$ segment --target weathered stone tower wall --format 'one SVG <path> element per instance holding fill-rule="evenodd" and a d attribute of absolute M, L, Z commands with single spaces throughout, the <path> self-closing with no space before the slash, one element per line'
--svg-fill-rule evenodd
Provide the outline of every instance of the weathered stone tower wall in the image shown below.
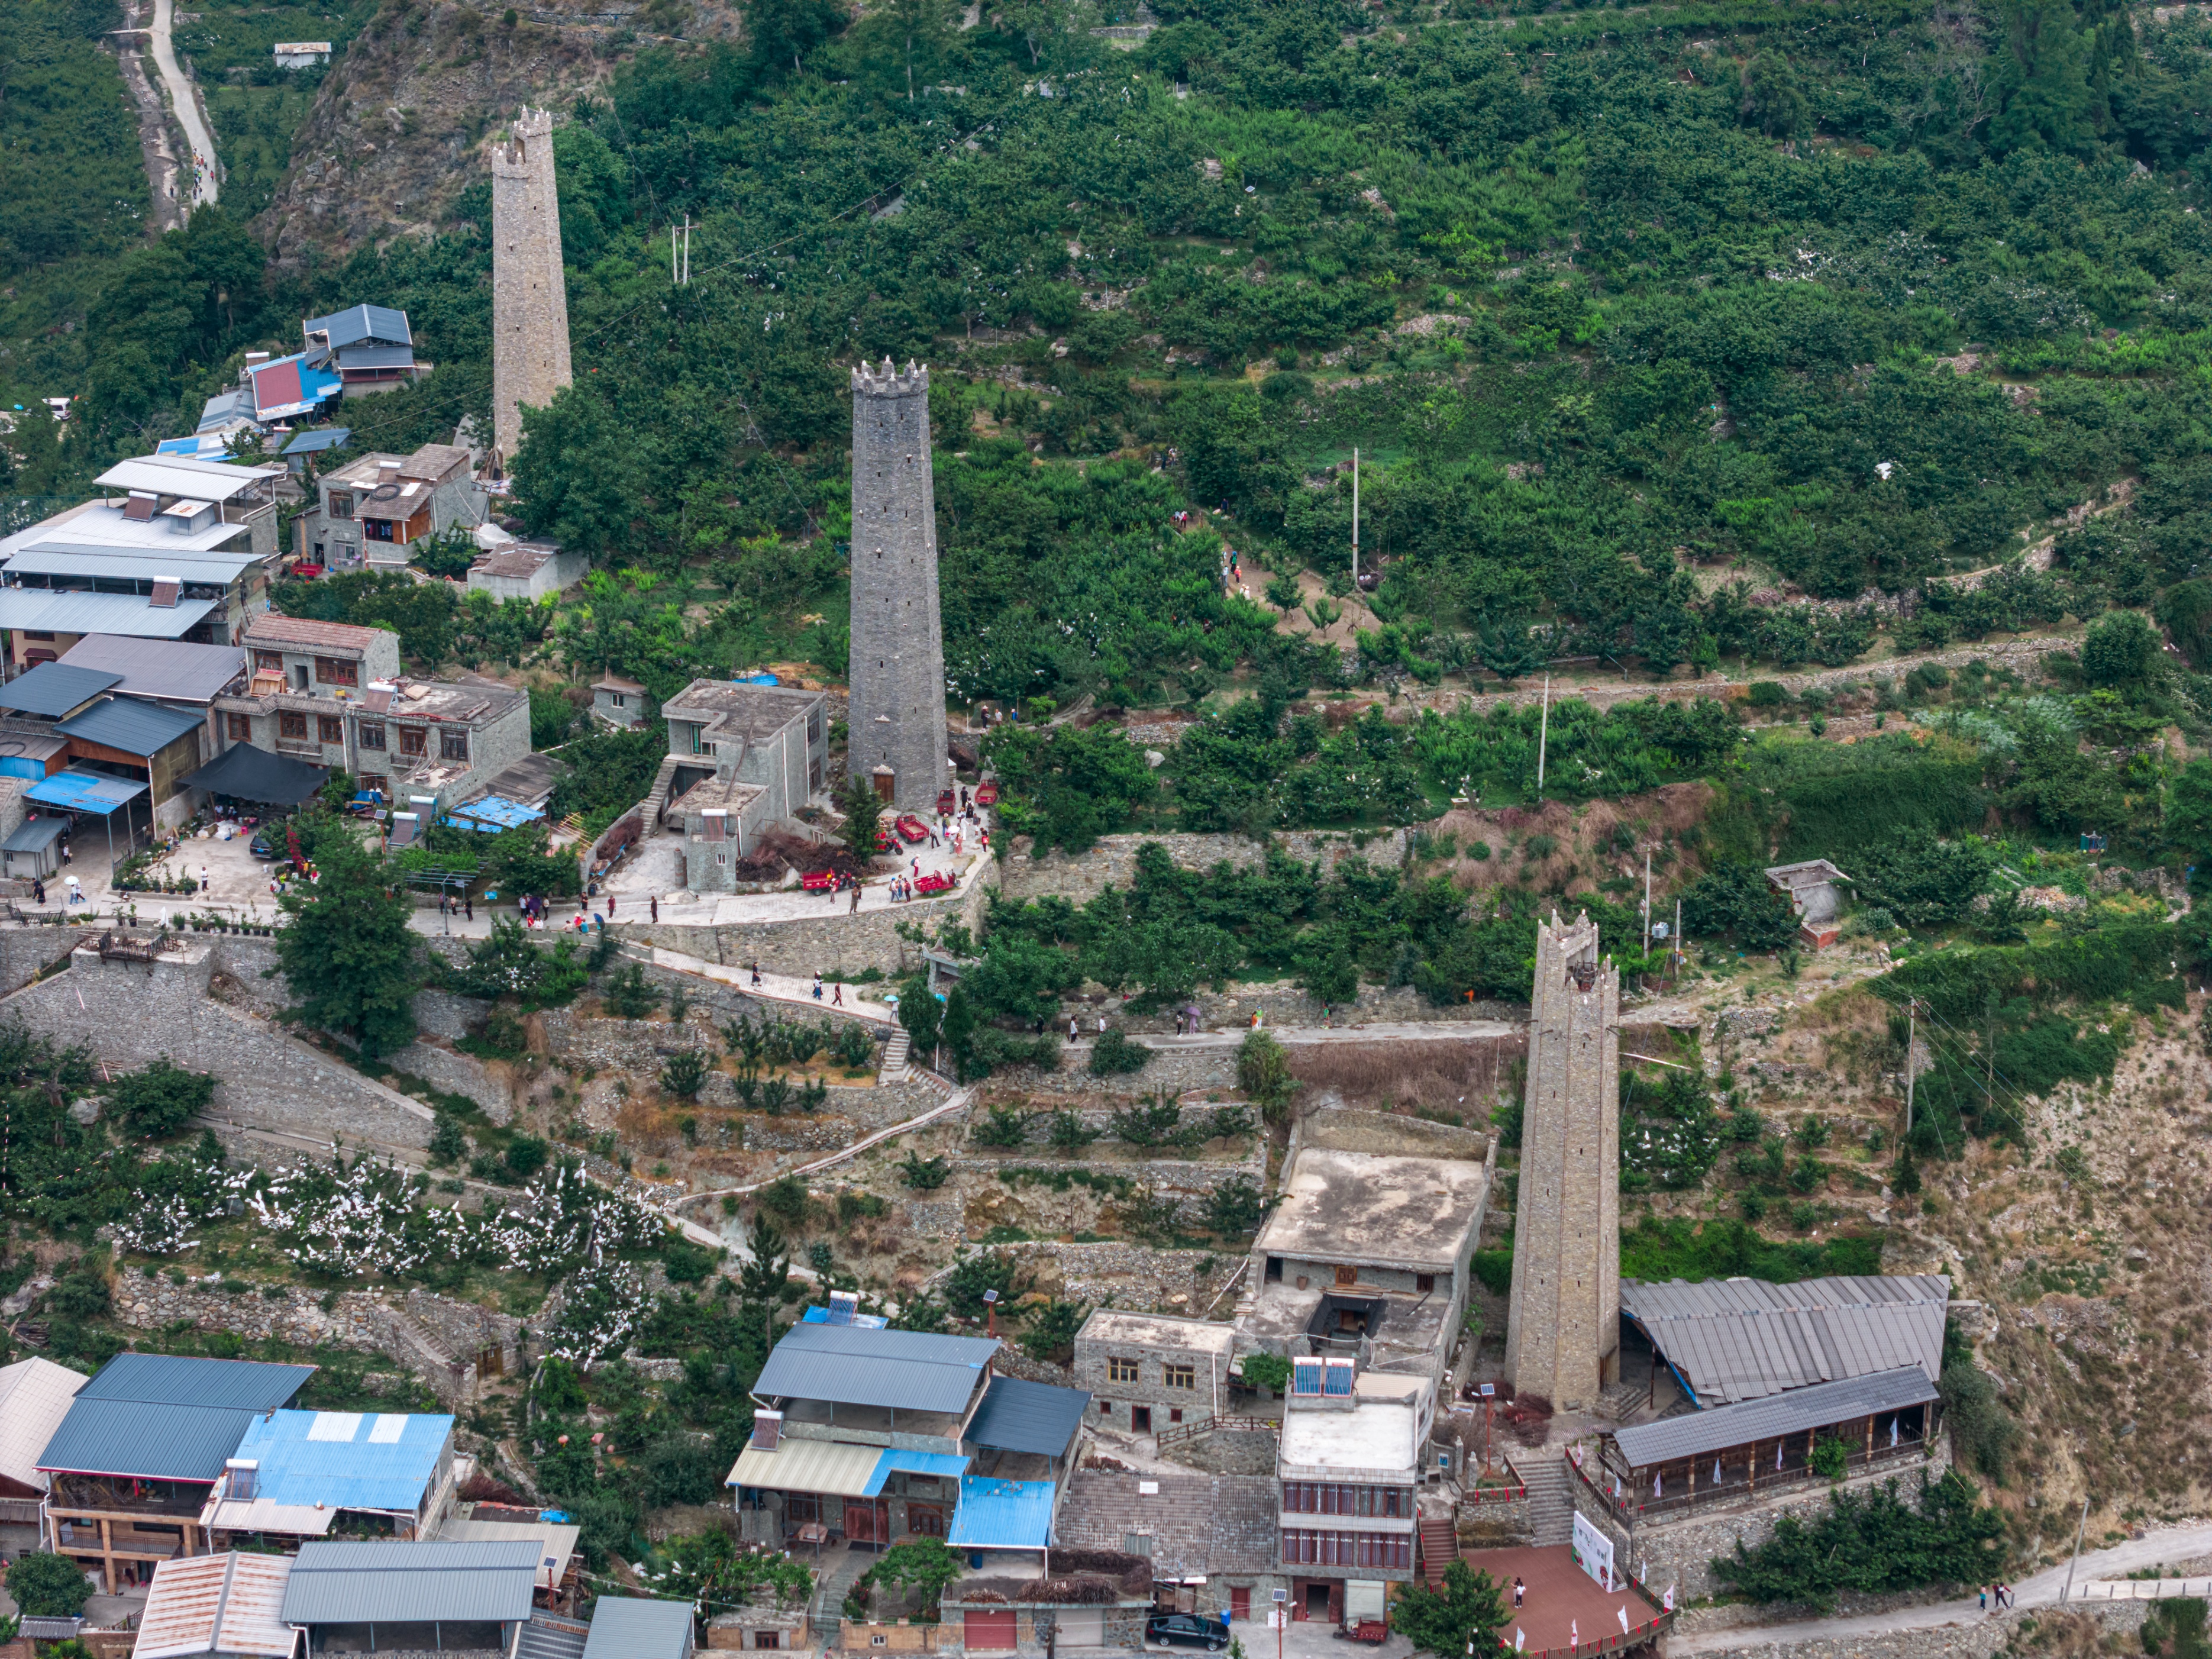
<path fill-rule="evenodd" d="M 1589 1408 L 1619 1373 L 1619 975 L 1611 963 L 1599 959 L 1597 928 L 1585 915 L 1564 927 L 1555 915 L 1539 932 L 1516 1212 L 1515 1249 L 1507 1339 L 1507 1370 L 1518 1396 L 1539 1395 L 1560 1410 Z"/>
<path fill-rule="evenodd" d="M 875 784 L 902 811 L 931 811 L 946 781 L 945 696 L 926 367 L 896 370 L 888 357 L 878 369 L 864 363 L 854 371 L 848 775 Z"/>
<path fill-rule="evenodd" d="M 502 465 L 510 464 L 522 437 L 521 408 L 546 406 L 573 380 L 550 114 L 525 108 L 507 137 L 494 141 L 491 157 L 494 241 L 494 441 Z"/>

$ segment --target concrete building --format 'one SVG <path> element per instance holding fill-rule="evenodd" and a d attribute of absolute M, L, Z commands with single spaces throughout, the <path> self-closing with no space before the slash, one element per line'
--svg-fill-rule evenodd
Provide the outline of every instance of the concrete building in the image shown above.
<path fill-rule="evenodd" d="M 896 370 L 888 357 L 878 369 L 864 364 L 851 372 L 854 412 L 848 747 L 848 775 L 870 781 L 880 798 L 904 811 L 932 812 L 948 777 L 945 697 L 927 368 Z"/>
<path fill-rule="evenodd" d="M 1073 1380 L 1094 1396 L 1093 1416 L 1097 1421 L 1138 1434 L 1152 1434 L 1174 1425 L 1206 1424 L 1223 1413 L 1237 1334 L 1233 1325 L 1103 1308 L 1091 1313 L 1074 1340 Z"/>
<path fill-rule="evenodd" d="M 1619 975 L 1609 961 L 1600 961 L 1597 927 L 1584 915 L 1563 927 L 1556 915 L 1538 933 L 1505 1364 L 1517 1396 L 1541 1398 L 1557 1410 L 1587 1410 L 1620 1378 L 1619 1193 Z"/>
<path fill-rule="evenodd" d="M 332 50 L 331 43 L 327 41 L 276 42 L 272 47 L 273 60 L 277 68 L 286 70 L 313 67 L 328 62 Z"/>
<path fill-rule="evenodd" d="M 445 807 L 470 799 L 490 780 L 531 753 L 528 698 L 525 690 L 474 676 L 451 684 L 401 678 L 397 635 L 385 630 L 272 615 L 257 617 L 246 638 L 253 672 L 246 693 L 215 699 L 221 750 L 239 744 L 351 773 L 362 789 L 374 789 L 391 799 L 422 798 Z"/>
<path fill-rule="evenodd" d="M 702 679 L 664 703 L 660 713 L 667 726 L 671 769 L 665 817 L 682 820 L 687 888 L 696 892 L 732 891 L 737 884 L 736 866 L 777 823 L 791 818 L 824 787 L 828 761 L 828 702 L 822 694 L 799 689 Z"/>
<path fill-rule="evenodd" d="M 506 137 L 495 141 L 491 153 L 494 257 L 494 471 L 503 473 L 522 441 L 521 410 L 544 407 L 573 380 L 550 113 L 526 107 Z"/>
<path fill-rule="evenodd" d="M 1389 1583 L 1410 1582 L 1414 1573 L 1417 1502 L 1435 1406 L 1434 1394 L 1418 1376 L 1363 1370 L 1355 1358 L 1333 1356 L 1296 1359 L 1282 1427 L 1278 1471 L 1281 1491 L 1280 1572 L 1289 1579 L 1293 1620 L 1362 1620 L 1382 1618 Z"/>
<path fill-rule="evenodd" d="M 638 682 L 609 672 L 592 684 L 593 718 L 621 729 L 631 729 L 641 722 L 648 694 L 646 687 Z"/>
<path fill-rule="evenodd" d="M 424 445 L 406 457 L 375 452 L 318 478 L 316 507 L 294 521 L 295 552 L 334 569 L 404 567 L 416 544 L 455 529 L 473 529 L 485 521 L 488 498 L 471 474 L 467 451 L 451 445 Z"/>
<path fill-rule="evenodd" d="M 303 336 L 310 354 L 327 354 L 321 360 L 341 378 L 343 397 L 352 398 L 390 391 L 419 380 L 431 366 L 416 362 L 410 322 L 404 311 L 362 303 L 328 316 L 302 319 Z"/>
<path fill-rule="evenodd" d="M 465 585 L 470 591 L 484 591 L 496 599 L 532 602 L 560 592 L 581 581 L 590 568 L 587 556 L 562 549 L 554 543 L 517 540 L 501 532 L 501 543 L 480 555 L 467 572 Z"/>
<path fill-rule="evenodd" d="M 1303 1355 L 1354 1357 L 1373 1369 L 1419 1376 L 1433 1395 L 1443 1389 L 1467 1306 L 1471 1260 L 1489 1194 L 1488 1166 L 1467 1159 L 1375 1155 L 1307 1145 L 1299 1150 L 1282 1181 L 1282 1196 L 1255 1240 L 1248 1293 L 1236 1320 L 1244 1346 L 1294 1358 Z"/>

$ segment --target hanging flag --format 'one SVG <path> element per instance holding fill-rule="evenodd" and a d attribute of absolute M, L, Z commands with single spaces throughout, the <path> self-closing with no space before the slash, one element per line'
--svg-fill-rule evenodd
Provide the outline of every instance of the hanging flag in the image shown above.
<path fill-rule="evenodd" d="M 1896 1449 L 1899 1442 L 1899 1419 L 1893 1415 L 1890 1429 L 1890 1447 Z"/>
<path fill-rule="evenodd" d="M 1571 1620 L 1571 1646 L 1579 1646 L 1578 1620 Z"/>
<path fill-rule="evenodd" d="M 1661 1471 L 1655 1470 L 1653 1495 L 1656 1498 L 1663 1495 L 1662 1487 L 1663 1475 Z"/>
<path fill-rule="evenodd" d="M 1676 1587 L 1674 1583 L 1671 1583 L 1663 1595 L 1662 1602 L 1665 1611 L 1671 1613 L 1674 1610 Z"/>
<path fill-rule="evenodd" d="M 1784 1468 L 1784 1441 L 1778 1439 L 1775 1468 L 1778 1472 L 1782 1471 Z"/>
<path fill-rule="evenodd" d="M 1617 1614 L 1623 1635 L 1626 1635 L 1630 1630 L 1630 1620 L 1624 1605 L 1617 1607 Z"/>
<path fill-rule="evenodd" d="M 1713 1475 L 1713 1483 L 1717 1486 L 1723 1483 L 1723 1471 L 1721 1459 L 1717 1455 Z"/>
<path fill-rule="evenodd" d="M 1523 1651 L 1524 1638 L 1524 1633 L 1522 1629 L 1516 1626 L 1514 1648 L 1516 1654 Z"/>

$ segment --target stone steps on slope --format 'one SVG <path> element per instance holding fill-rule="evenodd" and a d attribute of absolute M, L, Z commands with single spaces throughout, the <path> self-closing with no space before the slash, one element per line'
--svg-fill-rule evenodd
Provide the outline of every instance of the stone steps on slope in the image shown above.
<path fill-rule="evenodd" d="M 1548 1449 L 1532 1455 L 1526 1463 L 1516 1463 L 1527 1486 L 1532 1544 L 1538 1547 L 1569 1544 L 1571 1540 L 1572 1500 L 1569 1486 L 1570 1478 L 1562 1457 Z"/>

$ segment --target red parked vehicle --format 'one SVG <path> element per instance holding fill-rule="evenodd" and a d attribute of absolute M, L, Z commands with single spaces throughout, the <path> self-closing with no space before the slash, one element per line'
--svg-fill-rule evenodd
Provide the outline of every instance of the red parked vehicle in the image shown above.
<path fill-rule="evenodd" d="M 916 878 L 912 882 L 913 890 L 917 896 L 928 896 L 954 889 L 957 885 L 957 877 L 932 872 Z"/>
<path fill-rule="evenodd" d="M 836 873 L 830 871 L 822 871 L 802 874 L 802 889 L 810 891 L 822 891 L 830 890 L 834 886 L 837 878 Z"/>
<path fill-rule="evenodd" d="M 957 809 L 954 790 L 948 788 L 940 792 L 937 804 L 937 811 L 943 816 L 951 816 Z"/>
<path fill-rule="evenodd" d="M 902 813 L 896 818 L 896 826 L 898 834 L 908 843 L 920 844 L 928 839 L 929 830 L 921 819 L 910 813 Z"/>
<path fill-rule="evenodd" d="M 974 799 L 976 805 L 984 807 L 994 805 L 999 797 L 995 779 L 985 779 L 975 790 Z"/>
<path fill-rule="evenodd" d="M 895 854 L 900 851 L 900 844 L 890 830 L 878 827 L 875 838 L 875 847 L 878 853 Z"/>

